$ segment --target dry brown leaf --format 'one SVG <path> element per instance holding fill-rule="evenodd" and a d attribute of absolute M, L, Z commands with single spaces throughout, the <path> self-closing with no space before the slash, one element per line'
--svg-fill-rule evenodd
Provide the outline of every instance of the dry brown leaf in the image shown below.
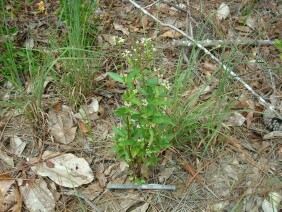
<path fill-rule="evenodd" d="M 261 206 L 263 212 L 275 212 L 279 211 L 272 205 L 274 204 L 270 202 L 266 199 L 265 198 Z"/>
<path fill-rule="evenodd" d="M 64 105 L 62 105 L 62 111 L 61 111 L 57 113 L 54 109 L 50 109 L 48 113 L 50 126 L 50 130 L 52 135 L 54 136 L 55 140 L 61 143 L 67 144 L 73 141 L 75 137 L 77 127 L 73 127 L 73 116 L 70 108 Z"/>
<path fill-rule="evenodd" d="M 263 139 L 267 139 L 265 140 L 277 138 L 282 138 L 282 131 L 275 131 L 271 132 L 263 136 Z"/>
<path fill-rule="evenodd" d="M 159 174 L 158 179 L 160 183 L 164 183 L 166 180 L 170 178 L 170 177 L 173 173 L 175 169 L 174 167 L 170 168 L 166 168 L 160 173 Z"/>
<path fill-rule="evenodd" d="M 53 105 L 53 109 L 57 112 L 63 111 L 62 110 L 62 106 L 61 102 L 58 102 Z"/>
<path fill-rule="evenodd" d="M 175 39 L 183 37 L 183 35 L 178 32 L 177 32 L 173 30 L 169 30 L 167 31 L 161 35 L 159 36 L 162 38 L 171 38 Z"/>
<path fill-rule="evenodd" d="M 134 208 L 134 207 L 139 205 L 140 203 L 144 202 L 144 198 L 139 194 L 133 193 L 122 194 L 123 197 L 119 199 L 121 200 L 120 204 L 121 208 L 120 206 L 120 212 L 123 212 L 132 211 L 128 209 L 133 208 Z"/>
<path fill-rule="evenodd" d="M 165 150 L 164 158 L 162 162 L 161 161 L 161 166 L 165 166 L 169 160 L 170 158 L 171 160 L 171 151 L 167 150 Z"/>
<path fill-rule="evenodd" d="M 23 200 L 25 204 L 29 211 L 34 212 L 42 211 L 51 212 L 55 210 L 55 200 L 51 191 L 48 189 L 47 184 L 43 179 L 37 179 L 26 183 L 26 185 L 22 186 L 20 186 L 21 193 L 23 194 Z"/>
<path fill-rule="evenodd" d="M 104 118 L 106 114 L 105 111 L 104 107 L 100 106 L 99 109 L 98 113 L 99 111 L 99 116 L 100 118 Z"/>
<path fill-rule="evenodd" d="M 252 111 L 248 113 L 246 117 L 246 122 L 248 129 L 251 125 L 253 120 L 253 114 L 254 114 Z"/>
<path fill-rule="evenodd" d="M 245 33 L 251 32 L 251 29 L 249 27 L 245 26 L 238 26 L 234 28 L 236 29 L 234 30 L 236 30 L 243 32 L 247 32 Z"/>
<path fill-rule="evenodd" d="M 139 32 L 140 28 L 139 30 L 139 26 L 135 25 L 129 25 L 129 27 L 131 30 L 131 31 L 135 32 Z"/>
<path fill-rule="evenodd" d="M 26 143 L 25 142 L 21 142 L 23 141 L 17 136 L 15 135 L 11 137 L 10 140 L 10 145 L 8 149 L 11 152 L 18 156 L 21 156 L 21 154 L 23 151 L 26 145 Z"/>
<path fill-rule="evenodd" d="M 55 202 L 59 201 L 59 199 L 61 198 L 61 194 L 60 192 L 62 191 L 57 191 L 57 188 L 55 183 L 53 182 L 48 182 L 48 187 L 52 193 L 53 196 L 55 200 Z"/>
<path fill-rule="evenodd" d="M 43 162 L 39 163 L 36 165 L 30 168 L 40 176 L 47 176 L 57 184 L 62 186 L 71 188 L 80 186 L 81 185 L 91 183 L 94 178 L 93 172 L 89 166 L 88 162 L 83 158 L 79 158 L 74 155 L 70 153 L 65 154 L 57 152 L 45 151 L 42 156 Z M 37 158 L 33 158 L 35 159 L 30 160 L 37 160 Z"/>
<path fill-rule="evenodd" d="M 0 175 L 0 211 L 4 211 L 19 212 L 22 210 L 22 197 L 20 192 L 18 186 L 17 182 L 9 176 L 5 174 L 1 174 L 3 175 Z"/>
<path fill-rule="evenodd" d="M 257 152 L 257 150 L 249 143 L 251 142 L 246 141 L 242 141 L 240 144 L 243 148 L 253 152 Z"/>
<path fill-rule="evenodd" d="M 224 165 L 223 167 L 223 171 L 227 174 L 226 175 L 235 180 L 238 181 L 238 173 L 235 169 L 234 171 L 234 167 L 230 165 Z"/>
<path fill-rule="evenodd" d="M 279 160 L 280 161 L 282 161 L 282 147 L 278 150 Z"/>
<path fill-rule="evenodd" d="M 148 20 L 147 16 L 142 16 L 141 20 L 141 24 L 144 29 L 146 28 L 148 24 Z"/>
<path fill-rule="evenodd" d="M 79 193 L 91 201 L 92 201 L 97 197 L 103 192 L 103 188 L 100 187 L 99 183 L 93 183 L 89 185 L 85 188 L 81 188 L 79 189 Z"/>
<path fill-rule="evenodd" d="M 108 99 L 107 102 L 107 104 L 111 105 L 115 103 L 116 101 L 113 99 Z"/>
<path fill-rule="evenodd" d="M 149 178 L 150 180 L 151 172 L 148 166 L 142 165 L 141 170 L 142 176 L 146 179 L 148 180 Z"/>
<path fill-rule="evenodd" d="M 105 177 L 104 170 L 104 165 L 102 163 L 98 163 L 100 164 L 97 164 L 96 169 L 96 176 L 99 182 L 99 184 L 102 188 L 106 187 L 107 178 Z"/>
<path fill-rule="evenodd" d="M 132 212 L 147 212 L 150 205 L 149 203 L 143 203 L 145 202 L 141 203 L 138 203 L 137 206 L 137 208 L 136 206 L 133 210 L 129 210 Z M 129 211 L 128 209 L 127 211 Z"/>
<path fill-rule="evenodd" d="M 224 211 L 224 208 L 230 204 L 228 201 L 222 201 L 219 203 L 217 203 L 209 205 L 208 208 L 209 210 L 207 211 Z"/>
<path fill-rule="evenodd" d="M 104 171 L 104 175 L 107 176 L 108 176 L 114 171 L 116 171 L 114 169 L 119 165 L 116 163 L 111 165 Z"/>
<path fill-rule="evenodd" d="M 80 129 L 83 133 L 88 133 L 89 131 L 88 127 L 86 125 L 82 120 L 78 120 L 78 125 Z"/>
<path fill-rule="evenodd" d="M 117 23 L 113 23 L 114 28 L 118 31 L 121 31 L 123 34 L 128 36 L 129 34 L 128 28 L 121 25 Z"/>
<path fill-rule="evenodd" d="M 169 16 L 165 18 L 164 21 L 165 24 L 172 25 L 177 28 L 181 28 L 185 26 L 186 22 L 185 21 L 181 21 L 178 17 L 170 16 Z"/>
<path fill-rule="evenodd" d="M 0 159 L 10 166 L 13 167 L 14 167 L 14 164 L 13 157 L 9 156 L 7 153 L 0 149 Z"/>
<path fill-rule="evenodd" d="M 126 171 L 129 167 L 129 166 L 126 162 L 122 161 L 120 163 L 120 171 L 122 172 Z"/>
<path fill-rule="evenodd" d="M 30 39 L 26 39 L 24 44 L 26 48 L 31 49 L 33 49 L 35 45 L 35 42 L 33 38 L 28 38 Z"/>
<path fill-rule="evenodd" d="M 89 121 L 93 121 L 99 119 L 98 113 L 100 108 L 99 103 L 100 98 L 93 97 L 91 100 L 90 104 L 86 105 L 83 105 L 79 110 L 79 112 L 74 115 L 75 118 L 80 119 L 84 121 L 84 123 L 89 123 Z"/>
<path fill-rule="evenodd" d="M 225 125 L 228 126 L 242 126 L 246 119 L 244 116 L 237 112 L 235 112 L 231 114 L 227 117 L 226 118 L 224 122 Z"/>
<path fill-rule="evenodd" d="M 206 61 L 203 65 L 203 66 L 206 72 L 207 70 L 207 73 L 204 73 L 208 76 L 210 76 L 213 75 L 209 72 L 212 72 L 218 69 L 217 65 L 207 62 Z"/>
<path fill-rule="evenodd" d="M 199 182 L 203 182 L 205 181 L 204 179 L 199 173 L 196 168 L 193 168 L 195 167 L 191 164 L 187 162 L 184 162 L 182 166 L 189 174 Z"/>
<path fill-rule="evenodd" d="M 222 20 L 226 19 L 229 15 L 230 13 L 230 9 L 228 5 L 223 2 L 223 4 L 222 2 L 217 11 L 217 12 L 216 16 L 218 20 Z"/>
<path fill-rule="evenodd" d="M 246 21 L 246 25 L 252 29 L 254 30 L 257 26 L 257 23 L 256 19 L 250 16 L 249 15 Z"/>
<path fill-rule="evenodd" d="M 115 36 L 113 35 L 103 34 L 102 36 L 104 40 L 108 42 L 108 44 L 109 42 L 111 46 L 116 46 Z"/>
<path fill-rule="evenodd" d="M 1 120 L 1 116 L 0 118 L 0 133 L 2 133 L 5 126 L 5 122 L 4 124 Z"/>
<path fill-rule="evenodd" d="M 255 109 L 255 105 L 253 101 L 251 100 L 246 99 L 245 95 L 244 97 L 243 95 L 241 98 L 240 96 L 240 101 L 233 106 L 232 109 Z"/>
<path fill-rule="evenodd" d="M 278 192 L 273 191 L 275 192 L 270 192 L 269 195 L 269 197 L 273 207 L 277 208 L 275 209 L 279 208 L 280 204 L 282 201 L 282 194 Z"/>

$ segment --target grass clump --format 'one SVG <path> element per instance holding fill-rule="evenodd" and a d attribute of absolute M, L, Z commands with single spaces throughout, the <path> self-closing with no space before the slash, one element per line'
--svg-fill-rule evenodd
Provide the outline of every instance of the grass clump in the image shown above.
<path fill-rule="evenodd" d="M 4 83 L 7 83 L 5 88 L 7 100 L 1 102 L 1 104 L 9 106 L 20 111 L 33 121 L 38 119 L 40 112 L 42 109 L 42 96 L 44 88 L 44 82 L 47 75 L 46 69 L 43 67 L 49 62 L 47 57 L 45 57 L 38 49 L 33 49 L 27 45 L 26 47 L 18 47 L 14 44 L 17 42 L 15 35 L 18 30 L 15 25 L 11 30 L 6 21 L 6 13 L 2 9 L 1 13 L 4 17 L 2 22 L 3 26 L 1 29 L 1 33 L 3 40 L 1 44 L 1 54 L 0 58 L 1 68 L 1 74 Z"/>
<path fill-rule="evenodd" d="M 19 30 L 16 25 L 11 24 L 12 13 L 7 13 L 6 9 L 8 2 L 1 2 L 2 8 L 1 13 L 3 17 L 0 32 L 2 37 L 0 62 L 1 66 L 0 77 L 7 97 L 0 103 L 7 109 L 0 112 L 4 112 L 11 108 L 15 109 L 26 116 L 34 127 L 42 126 L 44 106 L 43 95 L 45 91 L 46 81 L 47 77 L 51 77 L 56 93 L 62 94 L 67 97 L 70 103 L 76 106 L 85 100 L 85 96 L 89 95 L 95 88 L 95 78 L 99 64 L 99 58 L 101 53 L 96 51 L 93 46 L 94 36 L 97 31 L 95 27 L 94 11 L 97 6 L 97 1 L 73 1 L 60 0 L 60 9 L 56 11 L 60 13 L 59 27 L 54 32 L 48 29 L 47 34 L 48 41 L 45 47 L 37 47 L 27 43 L 32 36 L 28 33 L 25 42 L 16 37 Z M 40 2 L 37 9 L 40 13 L 35 14 L 39 16 L 47 16 L 49 11 L 45 10 L 44 3 Z M 49 23 L 47 17 L 44 20 L 53 28 L 55 23 Z M 64 38 L 64 33 L 60 33 L 62 29 L 66 31 Z M 21 3 L 15 3 L 18 9 Z"/>
<path fill-rule="evenodd" d="M 69 1 L 61 0 L 60 3 L 61 6 L 60 11 L 60 23 L 66 23 L 67 30 L 67 34 L 65 42 L 66 47 L 60 48 L 60 50 L 66 50 L 65 56 L 60 59 L 59 63 L 62 70 L 56 70 L 55 76 L 69 100 L 75 105 L 79 104 L 82 99 L 84 100 L 84 96 L 89 95 L 95 88 L 95 78 L 100 64 L 99 59 L 102 53 L 93 48 L 93 42 L 97 33 L 97 29 L 94 24 L 98 21 L 94 17 L 96 9 L 98 5 L 97 1 L 93 1 L 73 0 Z"/>
<path fill-rule="evenodd" d="M 57 83 L 57 87 L 62 88 L 72 104 L 78 104 L 83 97 L 88 95 L 95 87 L 95 78 L 99 64 L 99 58 L 101 53 L 95 50 L 93 46 L 94 37 L 97 32 L 95 25 L 97 21 L 94 16 L 97 5 L 97 1 L 71 0 L 73 1 L 60 0 L 60 7 L 56 12 L 60 14 L 57 31 L 48 33 L 48 45 L 43 49 L 27 45 L 24 47 L 18 47 L 17 35 L 18 31 L 17 26 L 12 26 L 8 23 L 13 13 L 6 10 L 8 3 L 2 2 L 2 8 L 1 13 L 3 17 L 2 21 L 1 34 L 3 40 L 0 47 L 2 47 L 0 60 L 1 66 L 1 75 L 2 81 L 11 83 L 12 87 L 11 92 L 16 92 L 21 102 L 28 102 L 32 99 L 33 105 L 37 105 L 36 111 L 40 110 L 42 102 L 42 97 L 44 90 L 44 82 L 47 76 L 51 76 Z M 44 16 L 48 14 L 45 10 L 44 3 L 40 2 L 37 9 L 42 12 L 44 9 L 45 13 L 37 13 L 36 15 Z M 61 36 L 60 31 L 63 26 L 66 33 Z M 18 9 L 20 3 L 15 3 Z"/>

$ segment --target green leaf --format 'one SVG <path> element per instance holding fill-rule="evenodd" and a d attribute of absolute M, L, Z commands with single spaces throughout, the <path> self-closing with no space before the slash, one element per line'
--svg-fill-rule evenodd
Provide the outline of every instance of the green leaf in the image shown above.
<path fill-rule="evenodd" d="M 124 80 L 123 79 L 119 74 L 111 72 L 108 72 L 108 75 L 113 79 L 116 81 L 123 83 L 124 83 Z"/>
<path fill-rule="evenodd" d="M 126 155 L 125 151 L 122 149 L 120 149 L 117 153 L 116 157 L 119 158 L 120 158 Z"/>
<path fill-rule="evenodd" d="M 18 107 L 21 105 L 19 104 L 18 104 L 10 102 L 4 101 L 0 101 L 0 105 L 5 105 L 11 107 Z"/>
<path fill-rule="evenodd" d="M 140 151 L 139 148 L 132 148 L 131 150 L 131 154 L 132 158 L 135 158 L 136 156 L 139 152 Z"/>
<path fill-rule="evenodd" d="M 280 49 L 282 49 L 282 39 L 280 40 L 276 39 L 274 42 L 274 44 L 275 48 Z"/>
<path fill-rule="evenodd" d="M 118 152 L 121 148 L 117 145 L 114 146 L 108 151 L 113 152 Z"/>
<path fill-rule="evenodd" d="M 146 166 L 155 166 L 157 163 L 159 159 L 155 157 L 151 157 L 153 158 L 149 158 L 146 162 Z"/>
<path fill-rule="evenodd" d="M 156 115 L 152 117 L 152 122 L 159 124 L 163 123 L 173 125 L 173 126 L 175 125 L 169 117 L 164 115 L 158 116 L 157 117 Z"/>
<path fill-rule="evenodd" d="M 156 105 L 160 105 L 171 106 L 171 103 L 167 101 L 160 99 L 154 99 L 152 102 L 152 104 Z"/>
<path fill-rule="evenodd" d="M 141 104 L 140 100 L 135 96 L 134 96 L 130 98 L 130 100 L 132 103 L 137 105 L 140 106 Z"/>
<path fill-rule="evenodd" d="M 148 95 L 148 91 L 144 88 L 140 88 L 139 91 L 141 94 Z"/>
<path fill-rule="evenodd" d="M 150 137 L 148 142 L 149 144 L 149 146 L 151 146 L 154 140 L 154 135 L 155 135 L 153 130 L 151 128 L 149 129 Z"/>
<path fill-rule="evenodd" d="M 117 108 L 114 113 L 119 116 L 123 116 L 127 115 L 130 111 L 129 112 L 129 108 L 125 107 L 119 107 L 121 108 Z"/>
<path fill-rule="evenodd" d="M 147 69 L 148 70 L 143 70 L 143 74 L 148 75 L 149 75 L 153 72 L 152 71 Z"/>
<path fill-rule="evenodd" d="M 125 155 L 123 159 L 127 162 L 130 162 L 131 158 L 129 154 L 129 152 L 125 151 L 125 153 L 124 151 Z"/>
<path fill-rule="evenodd" d="M 160 139 L 157 143 L 158 147 L 161 147 L 159 148 L 164 149 L 169 147 L 172 145 L 168 142 L 170 141 L 166 139 Z"/>
<path fill-rule="evenodd" d="M 112 128 L 116 135 L 120 136 L 121 137 L 126 137 L 126 134 L 123 129 L 122 131 L 121 129 L 114 126 Z"/>
<path fill-rule="evenodd" d="M 155 78 L 150 78 L 147 83 L 149 84 L 147 85 L 154 86 L 158 84 L 158 78 L 154 77 Z"/>
<path fill-rule="evenodd" d="M 132 80 L 133 78 L 138 79 L 140 79 L 138 78 L 142 75 L 140 74 L 138 69 L 134 68 L 131 72 L 129 72 L 126 78 L 127 78 L 127 82 Z"/>
<path fill-rule="evenodd" d="M 139 112 L 136 112 L 132 113 L 132 114 L 131 118 L 135 120 L 139 120 L 140 118 L 141 117 Z"/>

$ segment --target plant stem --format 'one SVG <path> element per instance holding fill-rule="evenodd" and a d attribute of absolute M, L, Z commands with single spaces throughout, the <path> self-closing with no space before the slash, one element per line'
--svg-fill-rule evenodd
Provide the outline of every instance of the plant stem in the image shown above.
<path fill-rule="evenodd" d="M 127 114 L 126 118 L 127 124 L 128 136 L 128 140 L 129 142 L 131 138 L 130 134 L 131 132 L 130 131 L 130 126 L 129 117 Z M 130 146 L 128 146 L 128 152 L 130 156 L 130 159 L 132 159 L 132 156 Z"/>

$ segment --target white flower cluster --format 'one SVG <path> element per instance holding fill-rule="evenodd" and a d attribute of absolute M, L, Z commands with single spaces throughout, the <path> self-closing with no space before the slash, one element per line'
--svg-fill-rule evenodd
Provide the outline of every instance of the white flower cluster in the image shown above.
<path fill-rule="evenodd" d="M 126 40 L 121 37 L 119 37 L 113 36 L 113 40 L 115 41 L 115 44 L 123 44 L 125 41 Z"/>
<path fill-rule="evenodd" d="M 137 139 L 137 142 L 141 142 L 145 139 L 139 139 L 141 138 Z"/>
<path fill-rule="evenodd" d="M 151 38 L 141 38 L 141 44 L 144 44 L 142 45 L 146 46 L 151 42 Z M 137 45 L 137 42 L 136 43 Z"/>
<path fill-rule="evenodd" d="M 163 74 L 159 74 L 157 75 L 159 79 L 159 85 L 164 86 L 168 91 L 170 89 L 172 84 L 167 80 L 163 79 L 164 75 Z M 160 71 L 160 69 L 154 69 L 154 71 Z"/>
<path fill-rule="evenodd" d="M 148 102 L 145 98 L 143 101 L 142 99 L 142 104 L 143 106 L 147 106 L 148 104 Z"/>
<path fill-rule="evenodd" d="M 130 107 L 132 105 L 131 102 L 129 102 L 125 101 L 124 103 L 125 107 Z"/>
<path fill-rule="evenodd" d="M 148 149 L 146 149 L 146 153 L 148 154 L 152 154 L 152 151 Z"/>
<path fill-rule="evenodd" d="M 131 51 L 127 50 L 124 50 L 126 51 L 122 53 L 122 56 L 125 57 L 131 57 L 132 55 Z"/>
<path fill-rule="evenodd" d="M 166 88 L 168 91 L 171 87 L 171 83 L 167 80 L 161 80 L 160 84 Z"/>

